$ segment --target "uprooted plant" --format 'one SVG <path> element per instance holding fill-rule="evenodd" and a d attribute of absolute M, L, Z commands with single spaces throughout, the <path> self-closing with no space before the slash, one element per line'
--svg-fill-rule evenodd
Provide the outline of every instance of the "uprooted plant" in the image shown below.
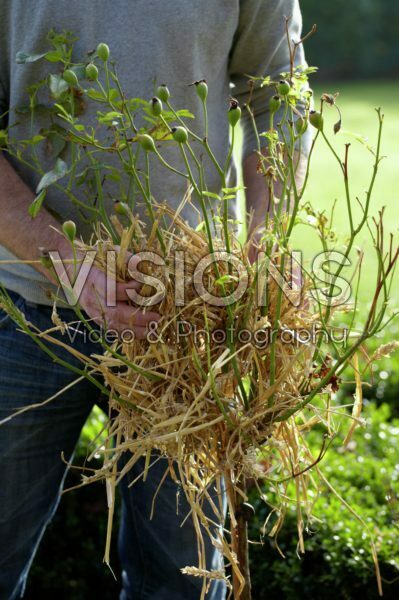
<path fill-rule="evenodd" d="M 82 486 L 100 477 L 106 480 L 111 533 L 116 484 L 139 459 L 145 455 L 144 480 L 159 454 L 169 459 L 165 475 L 180 483 L 189 503 L 198 537 L 198 565 L 187 565 L 185 573 L 203 578 L 202 599 L 211 580 L 224 578 L 236 598 L 250 599 L 247 527 L 251 512 L 246 493 L 248 480 L 263 494 L 260 483 L 278 493 L 279 504 L 270 509 L 278 517 L 270 535 L 277 535 L 290 503 L 297 505 L 299 549 L 304 552 L 303 532 L 306 519 L 311 519 L 312 502 L 307 490 L 326 480 L 319 465 L 341 416 L 350 419 L 347 443 L 355 427 L 361 423 L 362 385 L 360 375 L 366 340 L 380 333 L 392 317 L 387 315 L 391 281 L 398 253 L 392 239 L 385 241 L 382 212 L 376 220 L 370 217 L 371 198 L 381 158 L 382 112 L 377 109 L 378 133 L 376 148 L 369 148 L 374 164 L 364 199 L 357 199 L 361 217 L 355 210 L 349 184 L 349 144 L 337 152 L 324 123 L 324 110 L 337 107 L 335 95 L 323 94 L 318 111 L 313 110 L 307 79 L 313 68 L 294 65 L 296 43 L 290 42 L 291 68 L 274 81 L 269 77 L 250 79 L 247 105 L 242 107 L 232 98 L 226 111 L 232 141 L 223 165 L 215 156 L 208 141 L 207 84 L 203 79 L 191 87 L 201 100 L 205 130 L 199 133 L 190 123 L 193 114 L 174 106 L 167 86 L 160 85 L 152 101 L 126 97 L 108 47 L 101 43 L 87 63 L 71 63 L 72 35 L 53 33 L 48 37 L 54 48 L 45 56 L 20 55 L 20 61 L 49 60 L 54 70 L 47 79 L 30 87 L 31 139 L 12 140 L 12 126 L 1 132 L 2 149 L 41 176 L 29 214 L 35 219 L 52 187 L 63 193 L 91 229 L 91 239 L 81 240 L 72 221 L 63 224 L 62 233 L 73 247 L 74 261 L 68 277 L 61 259 L 48 248 L 43 250 L 42 262 L 60 276 L 60 286 L 82 325 L 95 332 L 98 326 L 80 309 L 75 281 L 81 269 L 94 265 L 107 272 L 111 284 L 133 276 L 143 284 L 139 292 L 132 290 L 132 304 L 156 310 L 161 316 L 144 339 L 108 335 L 107 327 L 97 336 L 104 353 L 93 356 L 78 355 L 82 368 L 72 367 L 77 376 L 85 376 L 109 397 L 110 416 L 105 437 L 93 452 L 104 456 L 104 468 L 90 475 L 84 472 Z M 270 203 L 261 226 L 244 242 L 230 208 L 241 188 L 229 184 L 229 175 L 242 110 L 248 111 L 256 131 L 259 172 L 268 188 Z M 337 253 L 333 217 L 317 211 L 306 198 L 313 152 L 320 141 L 326 143 L 340 167 L 349 229 Z M 355 289 L 353 299 L 343 284 L 342 270 L 348 265 L 360 233 L 369 230 L 379 264 L 369 313 L 361 324 L 357 314 L 357 294 L 363 256 L 359 253 L 349 281 Z M 186 181 L 187 192 L 177 211 L 152 196 L 151 172 L 165 170 Z M 323 253 L 316 266 L 298 266 L 291 242 L 294 229 L 305 221 L 321 242 Z M 26 334 L 56 361 L 52 332 L 40 332 L 27 322 L 3 289 L 0 302 Z M 258 85 L 270 87 L 270 128 L 258 133 L 250 93 Z M 335 396 L 344 369 L 351 369 L 357 383 L 352 415 L 338 408 Z M 223 570 L 207 571 L 202 536 L 209 535 L 232 568 L 232 583 Z M 49 128 L 35 132 L 35 112 L 43 89 L 50 93 Z M 59 153 L 53 169 L 44 173 L 36 148 L 50 140 Z M 295 176 L 302 156 L 302 140 L 311 123 L 314 133 L 303 183 Z M 313 456 L 305 441 L 308 430 L 317 425 L 325 428 L 325 440 L 318 456 Z M 65 336 L 64 347 L 77 356 L 66 335 L 74 326 L 60 321 L 55 307 L 68 304 L 61 295 L 54 299 L 54 324 Z M 198 215 L 198 227 L 189 226 L 179 213 L 188 204 Z M 212 168 L 219 175 L 220 191 L 208 190 L 207 173 Z M 84 106 L 98 106 L 94 124 L 84 123 Z M 227 499 L 230 531 L 224 530 L 224 494 Z M 370 536 L 380 592 L 381 587 L 374 541 Z M 106 209 L 108 195 L 115 199 L 113 214 Z M 129 455 L 123 470 L 117 470 L 120 456 Z M 104 560 L 109 563 L 110 537 L 108 533 Z M 136 257 L 135 268 L 129 272 L 129 257 Z M 347 325 L 338 327 L 337 314 Z M 341 117 L 332 134 L 339 133 Z"/>

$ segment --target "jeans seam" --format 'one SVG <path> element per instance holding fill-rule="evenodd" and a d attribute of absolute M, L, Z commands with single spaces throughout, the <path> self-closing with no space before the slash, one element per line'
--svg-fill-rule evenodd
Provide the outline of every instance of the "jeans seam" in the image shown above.
<path fill-rule="evenodd" d="M 140 544 L 138 544 L 138 550 L 140 554 L 141 560 L 143 567 L 143 575 L 139 590 L 139 600 L 144 600 L 144 595 L 147 578 L 148 571 L 144 553 L 142 551 Z M 133 505 L 132 514 L 132 520 L 136 535 L 136 539 L 139 539 L 139 532 L 137 524 L 135 507 Z"/>
<path fill-rule="evenodd" d="M 37 539 L 29 560 L 22 573 L 20 577 L 17 585 L 22 585 L 20 596 L 21 599 L 24 595 L 26 586 L 29 573 L 31 567 L 41 542 L 44 535 L 48 526 L 55 514 L 59 505 L 61 498 L 61 494 L 68 471 L 68 466 L 63 475 L 58 491 L 55 501 L 48 514 L 44 521 L 42 528 Z M 73 452 L 68 462 L 68 465 L 72 463 L 75 451 Z"/>

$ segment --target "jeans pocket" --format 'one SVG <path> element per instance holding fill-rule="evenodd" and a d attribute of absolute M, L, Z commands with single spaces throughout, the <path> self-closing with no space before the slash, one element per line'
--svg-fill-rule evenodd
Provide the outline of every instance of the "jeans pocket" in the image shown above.
<path fill-rule="evenodd" d="M 17 308 L 21 310 L 25 302 L 25 300 L 22 296 L 17 293 L 10 290 L 5 290 L 15 306 Z M 4 329 L 8 327 L 13 323 L 12 319 L 6 311 L 0 307 L 0 329 Z"/>

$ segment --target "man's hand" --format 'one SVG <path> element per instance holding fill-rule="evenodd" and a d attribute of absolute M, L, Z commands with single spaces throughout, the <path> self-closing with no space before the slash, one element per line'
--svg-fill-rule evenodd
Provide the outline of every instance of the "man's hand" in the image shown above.
<path fill-rule="evenodd" d="M 264 227 L 265 219 L 267 212 L 271 218 L 275 218 L 275 213 L 276 207 L 270 198 L 269 191 L 262 174 L 258 172 L 258 155 L 254 153 L 248 156 L 243 163 L 243 171 L 244 183 L 246 190 L 246 201 L 247 213 L 251 213 L 252 217 L 248 227 L 248 240 L 251 244 L 249 249 L 248 258 L 252 264 L 257 260 L 261 240 L 265 232 Z M 291 288 L 302 289 L 303 284 L 302 271 L 301 267 L 298 263 L 294 262 L 291 270 L 287 261 L 285 272 L 289 275 L 290 283 Z M 305 177 L 307 161 L 306 157 L 294 153 L 294 162 L 299 161 L 296 173 L 296 184 L 299 190 L 303 183 Z M 274 194 L 276 198 L 280 198 L 281 194 L 281 185 L 277 181 L 274 186 Z M 278 247 L 276 244 L 272 253 L 278 253 Z M 286 206 L 282 206 L 283 213 Z"/>
<path fill-rule="evenodd" d="M 71 246 L 60 232 L 60 224 L 44 207 L 34 220 L 28 215 L 28 207 L 35 196 L 21 179 L 6 159 L 0 154 L 0 243 L 22 260 L 31 262 L 31 265 L 53 283 L 58 283 L 53 275 L 40 262 L 40 247 L 49 251 L 58 251 L 65 264 L 69 279 L 73 280 L 73 259 Z M 125 289 L 137 289 L 141 285 L 134 281 L 123 283 L 116 283 L 116 306 L 107 306 L 106 275 L 93 265 L 85 283 L 80 298 L 80 304 L 89 317 L 97 323 L 121 332 L 129 327 L 138 337 L 142 337 L 149 322 L 159 320 L 157 313 L 146 311 L 132 305 L 126 294 Z"/>
<path fill-rule="evenodd" d="M 252 265 L 257 259 L 262 238 L 265 232 L 263 226 L 256 229 L 252 228 L 248 236 L 248 240 L 250 243 L 248 254 L 248 259 Z"/>
<path fill-rule="evenodd" d="M 72 296 L 79 294 L 78 301 L 79 306 L 86 312 L 90 319 L 107 330 L 115 330 L 120 334 L 129 332 L 127 339 L 132 339 L 131 333 L 140 340 L 144 338 L 150 322 L 158 322 L 160 315 L 156 312 L 147 310 L 135 305 L 129 298 L 128 290 L 140 290 L 143 284 L 133 279 L 123 282 L 117 282 L 112 274 L 108 274 L 93 264 L 88 272 L 84 274 L 83 285 L 82 289 L 75 292 Z M 83 254 L 78 253 L 75 262 L 70 248 L 65 247 L 61 258 L 64 264 L 60 272 L 60 279 L 69 289 L 73 288 L 75 276 L 79 277 L 80 269 L 85 267 Z M 135 270 L 140 259 L 128 253 L 125 260 L 131 270 Z"/>
<path fill-rule="evenodd" d="M 244 184 L 246 191 L 246 212 L 251 215 L 251 220 L 248 224 L 248 238 L 252 243 L 249 253 L 249 258 L 251 262 L 255 262 L 258 251 L 259 242 L 262 237 L 267 212 L 272 220 L 275 216 L 276 206 L 270 197 L 268 186 L 266 185 L 265 178 L 258 170 L 259 156 L 255 153 L 248 155 L 243 162 L 243 174 Z M 298 190 L 301 188 L 305 177 L 307 160 L 305 156 L 299 156 L 295 151 L 294 156 L 294 162 L 299 161 L 296 171 L 296 175 L 295 179 Z M 276 198 L 280 198 L 281 194 L 281 184 L 277 181 L 274 185 L 274 194 Z M 282 214 L 286 209 L 284 204 L 281 211 Z M 267 154 L 267 148 L 262 151 Z"/>

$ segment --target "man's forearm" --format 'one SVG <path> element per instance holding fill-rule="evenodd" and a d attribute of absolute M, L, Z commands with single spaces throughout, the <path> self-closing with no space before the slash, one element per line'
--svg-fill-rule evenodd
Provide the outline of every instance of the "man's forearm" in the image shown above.
<path fill-rule="evenodd" d="M 68 253 L 68 244 L 61 234 L 56 232 L 54 228 L 60 229 L 59 222 L 43 207 L 34 219 L 29 216 L 28 207 L 34 198 L 34 194 L 21 179 L 3 155 L 0 154 L 0 243 L 19 258 L 26 261 L 32 261 L 32 266 L 47 277 L 51 278 L 49 271 L 40 263 L 40 247 L 49 250 L 58 250 L 62 256 Z"/>
<path fill-rule="evenodd" d="M 272 217 L 276 207 L 270 200 L 269 190 L 264 175 L 257 170 L 259 158 L 257 154 L 253 153 L 248 156 L 243 162 L 243 178 L 244 182 L 246 199 L 246 211 L 251 217 L 248 230 L 248 235 L 264 224 L 267 211 Z M 295 163 L 299 160 L 298 167 L 296 171 L 296 186 L 300 189 L 303 183 L 306 170 L 307 159 L 303 154 L 300 158 L 296 153 L 293 158 Z M 280 198 L 281 188 L 279 182 L 275 182 L 273 192 L 276 198 Z"/>

